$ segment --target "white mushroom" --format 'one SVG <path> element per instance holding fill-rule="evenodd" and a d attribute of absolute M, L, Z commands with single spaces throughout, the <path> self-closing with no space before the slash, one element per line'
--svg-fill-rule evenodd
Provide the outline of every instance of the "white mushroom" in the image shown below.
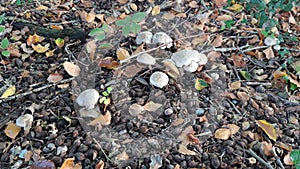
<path fill-rule="evenodd" d="M 100 96 L 97 90 L 93 89 L 87 89 L 85 90 L 79 94 L 78 99 L 77 97 L 76 101 L 79 106 L 85 107 L 88 110 L 93 109 L 97 103 Z"/>
<path fill-rule="evenodd" d="M 29 131 L 30 127 L 31 128 L 33 120 L 33 116 L 30 114 L 27 114 L 23 115 L 17 118 L 16 121 L 16 125 L 20 127 L 23 127 L 25 131 Z"/>
<path fill-rule="evenodd" d="M 151 44 L 151 40 L 153 35 L 150 31 L 145 31 L 138 33 L 138 34 L 136 38 L 136 43 L 139 45 L 143 43 L 149 44 L 150 42 Z"/>
<path fill-rule="evenodd" d="M 150 77 L 150 83 L 155 86 L 161 88 L 167 85 L 169 80 L 169 78 L 165 73 L 158 71 L 154 72 Z"/>
<path fill-rule="evenodd" d="M 206 64 L 208 60 L 206 56 L 206 55 L 203 54 L 198 52 L 197 50 L 182 50 L 173 54 L 171 58 L 175 63 L 177 67 L 185 67 L 183 68 L 187 71 L 196 71 L 198 66 L 200 65 L 204 65 Z"/>
<path fill-rule="evenodd" d="M 149 54 L 147 53 L 142 53 L 144 54 L 139 54 L 137 57 L 137 62 L 144 64 L 153 65 L 156 63 L 155 58 Z"/>
<path fill-rule="evenodd" d="M 163 44 L 165 44 L 167 48 L 170 48 L 172 45 L 173 40 L 172 39 L 170 36 L 163 32 L 158 32 L 154 34 L 152 38 L 152 43 L 160 45 Z M 163 50 L 166 47 L 162 47 Z"/>
<path fill-rule="evenodd" d="M 187 66 L 184 66 L 183 69 L 189 72 L 195 72 L 197 69 L 199 65 L 194 61 L 190 61 L 192 62 Z"/>
<path fill-rule="evenodd" d="M 278 40 L 277 38 L 267 37 L 267 39 L 266 37 L 264 41 L 265 45 L 269 46 L 273 46 L 276 45 L 276 44 Z"/>

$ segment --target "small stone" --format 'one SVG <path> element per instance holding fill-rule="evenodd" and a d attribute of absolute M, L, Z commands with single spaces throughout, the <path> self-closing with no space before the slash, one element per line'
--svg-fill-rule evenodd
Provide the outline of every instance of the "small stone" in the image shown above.
<path fill-rule="evenodd" d="M 164 111 L 164 115 L 168 116 L 172 114 L 173 114 L 173 109 L 172 108 L 168 108 Z"/>
<path fill-rule="evenodd" d="M 77 104 L 80 106 L 84 107 L 89 110 L 94 108 L 97 103 L 99 98 L 100 98 L 100 96 L 97 90 L 93 89 L 89 89 L 85 90 L 79 94 L 78 98 L 76 100 Z"/>
<path fill-rule="evenodd" d="M 200 116 L 204 115 L 205 111 L 203 108 L 197 108 L 196 111 L 196 115 Z"/>
<path fill-rule="evenodd" d="M 242 125 L 242 129 L 245 130 L 249 129 L 250 125 L 250 123 L 248 122 L 243 122 Z"/>
<path fill-rule="evenodd" d="M 278 39 L 277 38 L 267 37 L 264 41 L 265 45 L 269 46 L 273 46 L 277 44 L 276 43 L 278 42 Z"/>
<path fill-rule="evenodd" d="M 218 155 L 212 154 L 211 155 L 210 159 L 212 167 L 215 168 L 219 168 L 220 166 L 220 162 L 217 156 Z"/>

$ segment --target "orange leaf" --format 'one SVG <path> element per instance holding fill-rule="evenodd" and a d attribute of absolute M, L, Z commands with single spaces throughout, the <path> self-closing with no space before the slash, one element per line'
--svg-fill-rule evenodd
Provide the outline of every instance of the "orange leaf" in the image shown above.
<path fill-rule="evenodd" d="M 36 34 L 32 35 L 30 35 L 27 39 L 27 45 L 30 46 L 33 44 L 36 44 L 38 42 L 42 42 L 45 38 L 40 36 Z"/>
<path fill-rule="evenodd" d="M 286 76 L 287 76 L 286 72 L 280 71 L 276 71 L 273 73 L 273 77 L 276 79 Z"/>
<path fill-rule="evenodd" d="M 119 60 L 123 60 L 129 57 L 130 55 L 128 51 L 126 49 L 122 48 L 118 48 L 116 52 L 117 56 Z"/>
<path fill-rule="evenodd" d="M 277 136 L 277 134 L 275 128 L 272 126 L 274 125 L 272 125 L 265 120 L 256 120 L 257 125 L 267 134 L 269 138 L 276 142 Z"/>
<path fill-rule="evenodd" d="M 17 135 L 18 135 L 21 130 L 21 127 L 18 126 L 14 123 L 9 123 L 5 130 L 4 131 L 6 135 L 7 136 L 14 140 Z"/>
<path fill-rule="evenodd" d="M 81 169 L 82 167 L 79 163 L 75 164 L 74 163 L 74 158 L 67 158 L 62 165 L 60 169 Z"/>

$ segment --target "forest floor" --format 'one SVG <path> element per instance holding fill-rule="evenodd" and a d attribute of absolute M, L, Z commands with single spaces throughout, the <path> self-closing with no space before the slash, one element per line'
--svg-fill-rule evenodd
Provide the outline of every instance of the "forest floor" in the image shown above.
<path fill-rule="evenodd" d="M 0 168 L 30 168 L 34 169 L 53 168 L 91 168 L 95 169 L 112 168 L 152 169 L 241 168 L 300 168 L 300 58 L 300 6 L 298 0 L 276 1 L 179 0 L 175 1 L 163 0 L 101 0 L 34 0 L 28 1 L 22 0 L 0 1 L 0 136 Z M 153 34 L 162 32 L 170 36 L 173 41 L 163 44 L 149 43 L 139 43 L 137 39 L 142 38 L 142 31 L 149 31 Z M 160 81 L 162 77 L 152 80 L 151 76 L 159 72 L 169 80 L 165 83 Z M 190 51 L 175 61 L 175 55 L 183 51 Z M 193 60 L 197 53 L 204 63 Z M 86 89 L 90 89 L 82 99 L 78 99 Z M 186 68 L 196 63 L 196 68 Z M 158 79 L 159 84 L 155 85 L 153 81 Z"/>

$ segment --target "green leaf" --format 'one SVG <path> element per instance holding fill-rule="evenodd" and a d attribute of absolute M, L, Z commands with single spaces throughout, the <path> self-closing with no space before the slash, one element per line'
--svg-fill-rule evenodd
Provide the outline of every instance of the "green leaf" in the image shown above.
<path fill-rule="evenodd" d="M 250 80 L 251 78 L 251 76 L 249 72 L 245 71 L 240 71 L 241 75 L 245 78 L 243 79 Z"/>
<path fill-rule="evenodd" d="M 101 28 L 102 30 L 106 32 L 109 31 L 109 27 L 108 24 L 103 24 Z"/>
<path fill-rule="evenodd" d="M 144 12 L 139 12 L 135 14 L 134 14 L 132 18 L 132 21 L 136 22 L 140 22 L 145 19 L 146 15 L 146 13 Z"/>
<path fill-rule="evenodd" d="M 105 33 L 103 32 L 101 33 L 99 33 L 96 37 L 95 35 L 95 39 L 100 40 L 100 41 L 104 39 L 105 39 Z"/>
<path fill-rule="evenodd" d="M 0 26 L 0 33 L 2 33 L 5 29 L 5 27 L 4 26 Z"/>
<path fill-rule="evenodd" d="M 300 167 L 300 150 L 293 150 L 290 154 L 291 159 L 293 162 L 296 168 L 297 169 L 299 169 Z"/>
<path fill-rule="evenodd" d="M 2 55 L 6 57 L 9 57 L 10 56 L 10 52 L 7 50 L 5 50 L 1 52 Z"/>
<path fill-rule="evenodd" d="M 225 22 L 224 20 L 225 26 L 225 27 L 230 29 L 234 23 L 234 21 L 232 20 L 226 20 Z"/>
<path fill-rule="evenodd" d="M 106 97 L 103 97 L 99 99 L 99 103 L 102 104 L 106 99 Z"/>
<path fill-rule="evenodd" d="M 6 38 L 2 40 L 1 43 L 1 48 L 3 49 L 7 49 L 9 45 L 9 42 L 7 38 Z"/>
<path fill-rule="evenodd" d="M 110 92 L 114 89 L 111 87 L 107 87 L 106 91 L 109 93 L 112 93 Z"/>
<path fill-rule="evenodd" d="M 102 32 L 100 28 L 94 28 L 94 29 L 90 31 L 89 36 L 94 36 L 101 32 Z"/>
<path fill-rule="evenodd" d="M 141 30 L 141 26 L 140 25 L 136 23 L 132 23 L 131 28 L 131 32 L 136 33 L 137 33 Z"/>
<path fill-rule="evenodd" d="M 129 35 L 127 34 L 129 34 L 131 30 L 129 29 L 132 27 L 128 26 L 124 26 L 122 29 L 122 35 L 127 36 Z"/>
<path fill-rule="evenodd" d="M 5 17 L 5 13 L 3 13 L 0 17 L 0 24 L 1 24 Z"/>
<path fill-rule="evenodd" d="M 105 105 L 109 105 L 110 103 L 110 99 L 108 98 L 109 99 L 105 99 L 103 103 Z"/>
<path fill-rule="evenodd" d="M 130 24 L 131 20 L 131 18 L 132 17 L 128 16 L 127 17 L 121 20 L 116 21 L 116 25 L 122 27 L 126 26 L 126 25 Z"/>
<path fill-rule="evenodd" d="M 297 89 L 297 85 L 293 83 L 290 83 L 290 90 L 294 91 L 295 90 Z"/>
<path fill-rule="evenodd" d="M 102 93 L 103 96 L 108 96 L 110 94 L 106 91 L 105 91 L 103 92 Z"/>
<path fill-rule="evenodd" d="M 285 49 L 281 51 L 279 51 L 280 56 L 283 57 L 286 55 L 289 55 L 290 53 L 290 51 Z"/>
<path fill-rule="evenodd" d="M 16 3 L 16 5 L 21 6 L 22 5 L 22 1 L 21 0 L 17 0 Z"/>

